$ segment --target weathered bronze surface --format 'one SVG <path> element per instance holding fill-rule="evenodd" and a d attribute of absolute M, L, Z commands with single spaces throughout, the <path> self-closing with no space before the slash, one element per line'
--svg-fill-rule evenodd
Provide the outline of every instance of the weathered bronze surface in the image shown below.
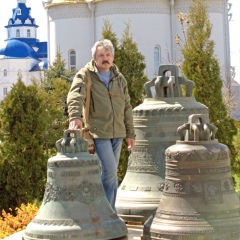
<path fill-rule="evenodd" d="M 189 122 L 178 128 L 180 140 L 173 145 L 166 149 L 165 155 L 166 159 L 166 174 L 164 191 L 159 203 L 157 211 L 145 222 L 143 231 L 142 240 L 206 240 L 240 240 L 240 205 L 239 198 L 234 189 L 233 179 L 231 175 L 230 158 L 230 152 L 227 146 L 219 143 L 215 137 L 216 127 L 204 120 L 204 115 L 193 115 L 189 117 Z"/>
<path fill-rule="evenodd" d="M 116 204 L 116 208 L 119 215 L 126 221 L 134 221 L 145 222 L 150 215 L 157 209 L 164 186 L 165 172 L 165 150 L 179 139 L 177 132 L 177 128 L 188 120 L 189 115 L 196 113 L 202 113 L 208 120 L 208 108 L 202 104 L 197 102 L 194 97 L 191 97 L 193 86 L 193 82 L 179 76 L 177 66 L 173 65 L 162 65 L 159 69 L 159 77 L 149 82 L 147 82 L 145 86 L 147 97 L 142 104 L 133 109 L 134 124 L 136 135 L 136 144 L 130 155 L 127 172 L 121 184 L 118 189 Z M 186 97 L 182 97 L 181 85 L 185 85 L 187 89 Z M 170 77 L 165 75 L 171 71 Z M 155 90 L 156 95 L 152 94 Z"/>
<path fill-rule="evenodd" d="M 100 240 L 113 239 L 127 235 L 127 228 L 125 224 L 112 209 L 105 196 L 100 175 L 100 169 L 99 160 L 96 156 L 88 154 L 88 144 L 87 140 L 81 138 L 79 130 L 66 130 L 63 138 L 57 141 L 58 154 L 48 160 L 47 182 L 43 201 L 38 213 L 31 223 L 27 227 L 24 234 L 24 239 L 29 240 L 44 239 L 53 240 L 68 239 L 75 240 L 84 239 L 93 240 L 102 239 Z"/>

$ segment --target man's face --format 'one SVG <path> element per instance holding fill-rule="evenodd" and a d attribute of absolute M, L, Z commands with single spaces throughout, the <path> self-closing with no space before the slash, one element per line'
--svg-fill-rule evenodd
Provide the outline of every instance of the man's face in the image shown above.
<path fill-rule="evenodd" d="M 114 59 L 113 55 L 111 51 L 107 51 L 101 48 L 97 48 L 96 55 L 94 60 L 99 71 L 104 72 L 108 72 L 113 63 Z"/>

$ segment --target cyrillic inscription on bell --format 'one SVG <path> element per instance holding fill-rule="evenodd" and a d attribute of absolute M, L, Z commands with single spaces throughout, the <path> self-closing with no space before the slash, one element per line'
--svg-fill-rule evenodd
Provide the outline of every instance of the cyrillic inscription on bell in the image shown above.
<path fill-rule="evenodd" d="M 179 76 L 178 71 L 178 67 L 174 65 L 160 65 L 159 70 L 158 77 L 146 83 L 145 88 L 147 96 L 142 104 L 133 109 L 133 114 L 134 126 L 136 134 L 136 144 L 130 155 L 128 163 L 128 168 L 125 176 L 121 184 L 118 189 L 116 203 L 116 208 L 119 215 L 127 221 L 132 221 L 145 222 L 152 213 L 157 209 L 164 186 L 165 172 L 165 150 L 179 139 L 177 132 L 177 128 L 188 120 L 189 115 L 196 113 L 202 113 L 208 120 L 208 108 L 195 100 L 195 98 L 191 96 L 194 85 L 192 81 Z M 181 85 L 187 86 L 187 91 L 186 96 L 182 95 Z"/>
<path fill-rule="evenodd" d="M 88 141 L 80 137 L 80 131 L 76 130 L 66 130 L 62 139 L 58 140 L 56 144 L 58 151 L 57 155 L 48 159 L 47 182 L 44 196 L 42 204 L 35 218 L 30 222 L 25 231 L 24 236 L 24 240 L 34 240 L 39 239 L 58 240 L 63 239 L 76 240 L 83 239 L 89 240 L 102 239 L 100 240 L 113 239 L 127 235 L 127 229 L 125 224 L 112 209 L 105 196 L 100 175 L 100 169 L 99 160 L 96 156 L 88 154 Z"/>
<path fill-rule="evenodd" d="M 166 159 L 166 168 L 165 187 L 156 212 L 145 222 L 143 232 L 141 239 L 146 240 L 152 239 L 159 240 L 240 240 L 240 204 L 238 195 L 235 191 L 233 181 L 231 174 L 230 159 L 230 152 L 227 146 L 219 143 L 217 139 L 215 139 L 216 127 L 206 121 L 203 115 L 196 114 L 189 117 L 189 122 L 179 127 L 178 130 L 180 138 L 175 144 L 166 149 L 165 155 Z"/>

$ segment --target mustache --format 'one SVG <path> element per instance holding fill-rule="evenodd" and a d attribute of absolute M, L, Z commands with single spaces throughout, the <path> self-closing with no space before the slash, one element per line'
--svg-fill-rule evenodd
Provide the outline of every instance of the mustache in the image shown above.
<path fill-rule="evenodd" d="M 107 64 L 111 64 L 106 60 L 102 62 L 102 64 L 109 63 Z"/>

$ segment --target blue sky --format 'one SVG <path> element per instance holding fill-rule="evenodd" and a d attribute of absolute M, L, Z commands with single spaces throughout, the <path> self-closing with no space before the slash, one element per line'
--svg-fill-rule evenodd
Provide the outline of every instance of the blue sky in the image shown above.
<path fill-rule="evenodd" d="M 236 76 L 238 81 L 240 82 L 239 76 L 240 74 L 238 72 L 240 71 L 239 67 L 240 63 L 239 57 L 240 43 L 239 31 L 240 21 L 240 0 L 229 0 L 229 3 L 232 3 L 232 7 L 230 12 L 233 14 L 232 19 L 230 22 L 230 37 L 231 59 L 231 64 L 236 67 L 237 74 Z M 26 5 L 31 8 L 31 16 L 35 18 L 37 25 L 39 25 L 38 32 L 38 39 L 41 41 L 47 41 L 47 19 L 46 12 L 42 4 L 42 0 L 26 0 Z M 12 15 L 12 8 L 15 8 L 17 4 L 17 0 L 0 0 L 1 5 L 0 12 L 0 45 L 6 38 L 6 30 L 3 26 L 7 25 L 8 20 Z"/>

